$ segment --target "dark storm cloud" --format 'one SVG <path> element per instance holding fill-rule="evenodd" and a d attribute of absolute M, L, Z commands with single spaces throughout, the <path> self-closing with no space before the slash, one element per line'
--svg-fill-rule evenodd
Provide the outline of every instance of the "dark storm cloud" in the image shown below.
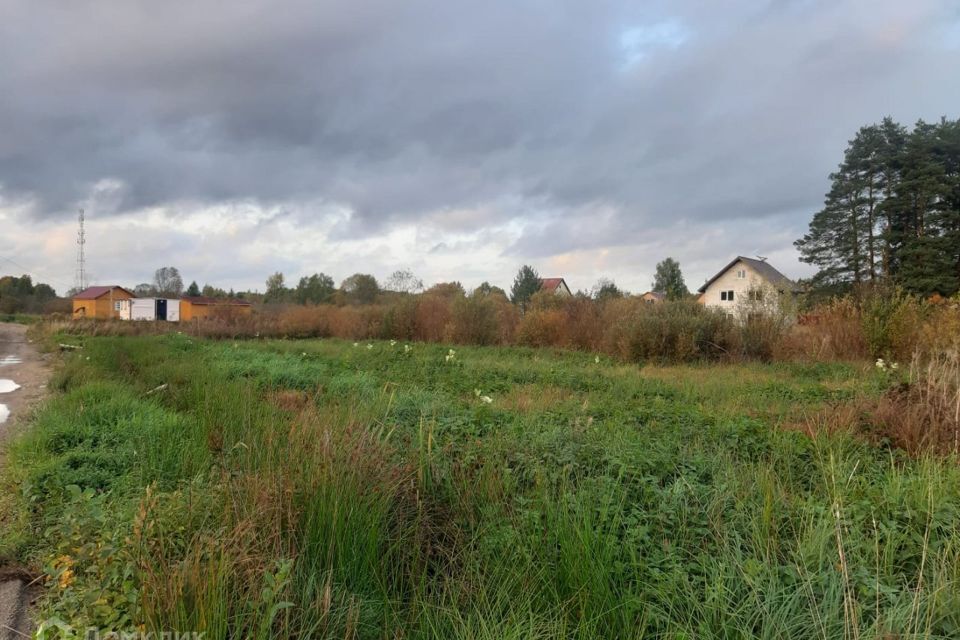
<path fill-rule="evenodd" d="M 950 37 L 960 19 L 950 2 L 612 2 L 273 2 L 48 2 L 0 0 L 0 83 L 5 89 L 0 105 L 0 184 L 9 195 L 34 197 L 39 217 L 66 216 L 103 179 L 120 181 L 108 208 L 116 210 L 194 201 L 326 202 L 347 208 L 353 215 L 334 230 L 335 237 L 355 237 L 394 223 L 420 220 L 450 209 L 485 208 L 489 222 L 525 215 L 536 222 L 510 251 L 530 256 L 628 242 L 650 229 L 683 219 L 707 225 L 744 218 L 772 220 L 816 206 L 828 173 L 854 129 L 889 113 L 907 122 L 948 113 L 960 102 L 960 86 L 951 79 L 960 63 L 960 49 Z"/>

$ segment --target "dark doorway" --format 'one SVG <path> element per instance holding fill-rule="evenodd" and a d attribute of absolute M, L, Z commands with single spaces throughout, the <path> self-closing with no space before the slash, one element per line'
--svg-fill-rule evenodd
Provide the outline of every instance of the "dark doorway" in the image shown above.
<path fill-rule="evenodd" d="M 167 320 L 167 299 L 156 299 L 156 320 Z"/>

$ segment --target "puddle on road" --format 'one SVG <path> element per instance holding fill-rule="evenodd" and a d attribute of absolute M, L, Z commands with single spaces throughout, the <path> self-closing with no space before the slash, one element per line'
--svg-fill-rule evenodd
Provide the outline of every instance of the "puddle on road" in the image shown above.
<path fill-rule="evenodd" d="M 14 365 L 22 363 L 22 359 L 18 356 L 12 355 L 8 355 L 0 357 L 0 366 Z"/>
<path fill-rule="evenodd" d="M 5 404 L 0 404 L 0 424 L 4 423 L 10 415 L 10 411 Z"/>
<path fill-rule="evenodd" d="M 6 393 L 14 391 L 20 388 L 20 385 L 16 384 L 13 380 L 7 379 L 0 379 L 0 393 Z"/>

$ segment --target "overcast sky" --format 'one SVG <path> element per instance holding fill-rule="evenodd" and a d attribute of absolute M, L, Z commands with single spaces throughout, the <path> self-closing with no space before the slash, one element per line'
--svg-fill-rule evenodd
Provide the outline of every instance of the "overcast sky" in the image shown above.
<path fill-rule="evenodd" d="M 545 276 L 565 276 L 572 289 L 588 289 L 602 276 L 638 293 L 648 289 L 656 261 L 677 257 L 693 290 L 736 254 L 765 256 L 791 278 L 810 274 L 792 247 L 821 201 L 831 172 L 856 128 L 890 115 L 904 124 L 960 115 L 960 6 L 956 0 L 585 1 L 331 0 L 248 0 L 232 3 L 191 0 L 0 0 L 0 274 L 26 270 L 62 291 L 73 284 L 77 208 L 86 209 L 88 269 L 97 283 L 137 284 L 162 265 L 178 266 L 186 281 L 263 290 L 267 275 L 281 270 L 291 282 L 320 270 L 339 280 L 359 270 L 385 279 L 396 268 L 410 268 L 428 283 L 458 279 L 469 288 L 485 280 L 507 287 L 520 264 L 531 263 Z"/>

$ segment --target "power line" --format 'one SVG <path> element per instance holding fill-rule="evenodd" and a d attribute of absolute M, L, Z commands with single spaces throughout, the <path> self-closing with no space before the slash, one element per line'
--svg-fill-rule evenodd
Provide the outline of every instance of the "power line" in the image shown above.
<path fill-rule="evenodd" d="M 64 288 L 64 294 L 72 287 L 61 280 L 42 276 L 39 272 L 29 268 L 8 257 L 0 256 L 0 259 L 13 265 L 22 270 L 22 273 L 34 276 L 38 281 L 40 280 L 53 283 Z"/>

